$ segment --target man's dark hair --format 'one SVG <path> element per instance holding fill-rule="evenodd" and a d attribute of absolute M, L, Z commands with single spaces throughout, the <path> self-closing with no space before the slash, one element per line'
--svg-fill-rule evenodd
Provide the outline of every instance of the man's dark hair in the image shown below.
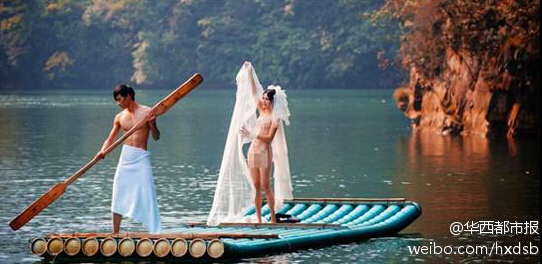
<path fill-rule="evenodd" d="M 125 97 L 128 95 L 130 95 L 133 101 L 134 100 L 135 102 L 135 91 L 130 87 L 124 84 L 119 84 L 121 85 L 117 85 L 115 89 L 114 88 L 113 96 L 116 101 L 117 94 L 118 96 L 119 94 L 124 97 Z"/>

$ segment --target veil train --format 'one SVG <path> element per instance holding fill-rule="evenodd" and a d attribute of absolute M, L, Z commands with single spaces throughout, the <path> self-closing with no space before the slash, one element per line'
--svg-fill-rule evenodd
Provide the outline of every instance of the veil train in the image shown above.
<path fill-rule="evenodd" d="M 248 137 L 244 137 L 239 134 L 239 129 L 243 126 L 251 132 L 256 132 L 256 104 L 253 97 L 249 78 L 250 72 L 242 66 L 236 77 L 237 85 L 236 100 L 228 132 L 212 207 L 207 220 L 207 225 L 217 225 L 223 222 L 245 222 L 244 215 L 247 209 L 254 205 L 254 189 L 252 185 L 246 159 L 243 153 L 243 144 L 253 141 Z M 288 107 L 286 93 L 278 86 L 269 86 L 269 89 L 275 89 L 276 91 L 272 114 L 273 120 L 280 120 L 278 128 L 271 144 L 273 153 L 274 173 L 275 212 L 279 211 L 283 204 L 284 199 L 292 199 L 292 188 L 287 148 L 283 124 L 289 125 L 289 119 L 290 113 Z M 263 95 L 263 89 L 253 68 L 251 68 L 254 81 L 256 85 L 256 95 Z"/>

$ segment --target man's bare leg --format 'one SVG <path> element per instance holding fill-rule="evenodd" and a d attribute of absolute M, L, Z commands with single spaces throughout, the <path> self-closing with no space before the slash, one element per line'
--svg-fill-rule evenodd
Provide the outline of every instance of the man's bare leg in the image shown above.
<path fill-rule="evenodd" d="M 122 219 L 122 215 L 116 213 L 112 213 L 113 232 L 113 234 L 118 234 L 119 232 L 120 224 Z"/>

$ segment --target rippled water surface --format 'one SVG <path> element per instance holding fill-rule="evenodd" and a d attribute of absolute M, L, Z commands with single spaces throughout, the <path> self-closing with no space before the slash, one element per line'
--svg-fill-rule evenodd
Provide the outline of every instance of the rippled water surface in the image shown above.
<path fill-rule="evenodd" d="M 540 221 L 540 145 L 538 140 L 521 140 L 513 142 L 475 137 L 453 137 L 411 132 L 409 121 L 395 108 L 391 90 L 299 90 L 289 92 L 292 125 L 286 128 L 295 197 L 403 197 L 421 204 L 424 213 L 414 223 L 394 237 L 376 238 L 355 243 L 248 259 L 243 262 L 268 263 L 478 263 L 540 262 L 540 255 L 411 255 L 407 246 L 437 244 L 442 246 L 475 245 L 490 245 L 495 241 L 512 245 L 525 242 L 540 246 L 540 235 L 451 235 L 448 228 L 452 222 L 484 221 Z M 18 231 L 12 232 L 7 223 L 16 215 L 55 184 L 70 176 L 90 160 L 100 147 L 111 127 L 113 116 L 119 111 L 109 91 L 36 91 L 12 92 L 0 91 L 0 263 L 27 263 L 40 262 L 40 258 L 30 254 L 29 239 L 53 232 L 110 231 L 110 204 L 112 181 L 120 150 L 114 151 L 69 187 L 63 196 Z M 214 91 L 198 88 L 157 121 L 162 133 L 161 141 L 149 143 L 163 228 L 172 228 L 180 223 L 204 221 L 210 208 L 234 101 L 235 93 L 231 90 Z M 136 100 L 151 106 L 166 95 L 167 91 L 142 91 L 137 91 Z M 122 226 L 125 231 L 144 231 L 139 224 L 126 220 Z"/>

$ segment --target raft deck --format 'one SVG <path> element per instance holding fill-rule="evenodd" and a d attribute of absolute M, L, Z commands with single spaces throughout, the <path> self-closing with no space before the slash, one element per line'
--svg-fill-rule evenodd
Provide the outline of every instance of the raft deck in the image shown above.
<path fill-rule="evenodd" d="M 244 258 L 261 256 L 298 250 L 366 240 L 370 238 L 394 235 L 412 223 L 421 213 L 421 207 L 416 203 L 400 198 L 375 199 L 333 198 L 300 198 L 286 201 L 280 213 L 292 215 L 301 220 L 299 223 L 224 223 L 217 226 L 208 226 L 204 223 L 188 223 L 160 234 L 134 233 L 123 233 L 115 235 L 108 233 L 65 233 L 49 234 L 33 240 L 31 244 L 32 253 L 42 256 L 46 260 L 79 262 L 106 261 L 112 262 L 123 261 L 160 261 L 169 262 L 198 261 L 205 262 L 238 260 Z M 262 216 L 268 220 L 270 216 L 268 205 L 262 207 Z M 246 215 L 253 215 L 256 209 L 252 208 Z"/>

